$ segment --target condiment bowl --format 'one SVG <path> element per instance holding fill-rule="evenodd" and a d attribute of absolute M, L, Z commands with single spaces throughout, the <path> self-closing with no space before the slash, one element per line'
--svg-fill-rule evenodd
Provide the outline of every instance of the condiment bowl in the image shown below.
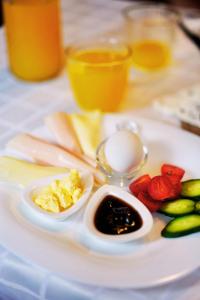
<path fill-rule="evenodd" d="M 64 174 L 60 174 L 53 176 L 43 178 L 39 180 L 33 182 L 25 188 L 22 192 L 22 198 L 24 202 L 28 205 L 28 207 L 44 217 L 45 218 L 49 218 L 53 220 L 59 220 L 61 221 L 66 219 L 83 207 L 83 206 L 87 201 L 89 197 L 93 187 L 93 183 L 94 183 L 93 177 L 90 173 L 86 172 L 81 172 L 80 170 L 81 180 L 81 181 L 84 187 L 84 190 L 82 195 L 76 203 L 70 207 L 63 211 L 58 213 L 49 212 L 43 209 L 36 204 L 34 202 L 32 198 L 34 194 L 35 194 L 39 193 L 41 189 L 50 184 L 55 180 L 58 179 L 62 179 L 66 178 L 69 174 L 69 173 Z"/>
<path fill-rule="evenodd" d="M 93 236 L 102 240 L 103 241 L 120 243 L 133 241 L 139 239 L 143 237 L 149 233 L 153 225 L 153 218 L 151 214 L 147 208 L 135 197 L 128 192 L 119 187 L 110 185 L 104 185 L 96 191 L 90 199 L 89 203 L 87 205 L 84 215 L 84 224 L 87 232 Z M 107 195 L 111 195 L 117 198 L 126 203 L 130 206 L 139 214 L 142 221 L 141 227 L 137 230 L 129 233 L 117 234 L 109 234 L 103 233 L 96 228 L 95 223 L 95 219 L 96 213 L 100 205 L 104 199 Z"/>

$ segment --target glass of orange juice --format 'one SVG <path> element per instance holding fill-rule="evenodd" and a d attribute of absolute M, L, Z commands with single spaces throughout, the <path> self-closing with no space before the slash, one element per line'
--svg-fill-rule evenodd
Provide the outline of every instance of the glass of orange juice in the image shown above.
<path fill-rule="evenodd" d="M 173 12 L 165 5 L 153 4 L 148 4 L 144 2 L 139 5 L 133 5 L 125 9 L 123 12 L 126 22 L 126 28 L 128 35 L 128 39 L 131 45 L 133 53 L 132 62 L 135 69 L 145 72 L 153 72 L 163 70 L 171 64 L 172 60 L 173 45 L 175 29 L 175 16 Z"/>
<path fill-rule="evenodd" d="M 80 107 L 86 110 L 91 110 L 98 109 L 105 112 L 109 112 L 116 111 L 124 97 L 127 86 L 132 53 L 131 49 L 127 45 L 121 44 L 115 41 L 104 41 L 102 42 L 88 43 L 78 46 L 73 47 L 68 51 L 67 60 L 67 70 L 70 83 L 75 97 Z"/>
<path fill-rule="evenodd" d="M 3 7 L 5 24 L 6 29 L 7 43 L 9 63 L 11 71 L 17 76 L 25 80 L 36 81 L 44 80 L 54 76 L 60 71 L 63 63 L 63 52 L 60 25 L 60 19 L 59 0 L 3 0 Z"/>

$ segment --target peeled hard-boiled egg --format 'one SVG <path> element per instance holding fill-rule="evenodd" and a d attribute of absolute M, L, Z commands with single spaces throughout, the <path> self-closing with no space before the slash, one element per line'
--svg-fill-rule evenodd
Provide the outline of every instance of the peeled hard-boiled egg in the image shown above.
<path fill-rule="evenodd" d="M 135 167 L 137 167 L 141 162 L 143 158 L 143 146 L 142 142 L 140 138 L 136 133 L 126 130 L 120 130 L 115 133 L 109 138 L 105 144 L 104 152 L 106 160 L 108 164 L 114 171 L 122 173 L 128 172 Z"/>

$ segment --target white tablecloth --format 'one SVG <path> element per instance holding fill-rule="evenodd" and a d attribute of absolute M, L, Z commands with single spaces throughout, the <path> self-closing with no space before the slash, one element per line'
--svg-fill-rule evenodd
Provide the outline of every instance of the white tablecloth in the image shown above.
<path fill-rule="evenodd" d="M 152 300 L 169 300 L 173 299 L 180 300 L 200 300 L 200 270 L 197 270 L 185 278 L 175 282 L 155 288 L 149 288 L 144 290 L 126 289 L 115 289 L 97 288 L 70 281 L 66 281 L 38 266 L 33 265 L 32 262 L 28 262 L 12 253 L 12 249 L 7 249 L 0 245 L 0 299 L 29 300 L 41 299 L 56 300 L 87 300 L 91 299 L 102 300 L 124 299 L 129 300 Z M 41 125 L 43 116 L 55 110 L 64 110 L 70 112 L 77 108 L 76 107 L 64 73 L 58 78 L 45 83 L 32 84 L 19 81 L 10 74 L 7 68 L 6 52 L 3 29 L 0 33 L 0 146 L 2 150 L 7 141 L 18 132 L 31 130 Z M 118 1 L 94 0 L 69 0 L 63 2 L 63 11 L 64 34 L 65 44 L 67 45 L 75 39 L 89 37 L 100 34 L 105 31 L 109 31 L 116 30 L 122 20 L 119 12 L 127 3 Z M 163 118 L 148 105 L 146 108 L 135 110 L 135 114 L 155 119 Z M 176 125 L 173 119 L 165 119 L 162 120 Z M 140 90 L 137 90 L 136 96 L 140 95 Z"/>

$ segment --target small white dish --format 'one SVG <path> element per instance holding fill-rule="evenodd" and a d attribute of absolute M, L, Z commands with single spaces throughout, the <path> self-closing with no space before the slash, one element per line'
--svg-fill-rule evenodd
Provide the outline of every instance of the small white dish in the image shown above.
<path fill-rule="evenodd" d="M 151 214 L 147 208 L 135 197 L 129 193 L 119 187 L 110 185 L 104 185 L 96 191 L 90 199 L 85 211 L 84 216 L 84 223 L 87 231 L 93 236 L 102 240 L 109 242 L 115 242 L 120 243 L 127 242 L 139 239 L 143 237 L 150 232 L 153 225 L 153 218 Z M 121 234 L 117 235 L 103 233 L 98 230 L 95 225 L 95 215 L 98 208 L 100 204 L 107 195 L 112 195 L 133 207 L 139 214 L 142 220 L 142 224 L 139 229 L 130 233 Z"/>
<path fill-rule="evenodd" d="M 63 211 L 59 213 L 55 213 L 46 211 L 37 205 L 36 205 L 32 199 L 33 192 L 34 193 L 40 192 L 39 191 L 39 190 L 53 182 L 54 180 L 58 179 L 62 179 L 68 176 L 70 174 L 68 173 L 64 174 L 60 174 L 53 176 L 43 178 L 39 180 L 33 182 L 25 188 L 22 192 L 22 196 L 23 200 L 28 206 L 30 208 L 36 212 L 47 218 L 51 218 L 53 220 L 59 220 L 61 221 L 66 219 L 76 212 L 80 209 L 81 209 L 88 199 L 92 190 L 94 182 L 93 177 L 90 173 L 86 172 L 81 172 L 80 170 L 82 184 L 83 182 L 84 189 L 83 193 L 79 200 L 72 206 L 64 211 Z"/>

